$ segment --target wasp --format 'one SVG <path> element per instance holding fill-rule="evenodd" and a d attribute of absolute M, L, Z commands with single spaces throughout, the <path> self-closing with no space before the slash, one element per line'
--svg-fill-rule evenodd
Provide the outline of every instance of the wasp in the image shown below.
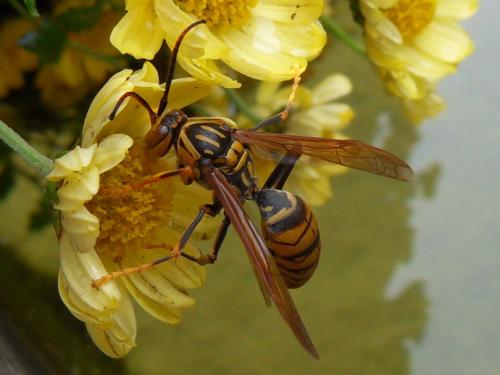
<path fill-rule="evenodd" d="M 169 90 L 173 77 L 177 54 L 184 37 L 192 28 L 206 22 L 202 20 L 193 23 L 182 32 L 174 45 L 167 73 L 165 89 L 157 110 L 153 110 L 146 100 L 134 92 L 127 92 L 119 99 L 110 116 L 111 121 L 126 98 L 134 99 L 148 111 L 152 127 L 145 136 L 147 150 L 158 157 L 164 156 L 173 148 L 177 157 L 178 169 L 158 174 L 150 181 L 178 175 L 185 184 L 198 183 L 214 192 L 214 201 L 201 206 L 197 215 L 185 231 L 169 255 L 150 263 L 112 273 L 94 282 L 95 288 L 118 276 L 138 272 L 177 257 L 182 256 L 203 265 L 215 262 L 229 226 L 233 225 L 246 250 L 256 275 L 261 291 L 268 306 L 274 304 L 302 346 L 316 359 L 319 355 L 302 321 L 288 290 L 302 285 L 310 278 L 318 263 L 320 250 L 320 237 L 317 222 L 310 208 L 300 197 L 282 189 L 300 156 L 306 156 L 358 169 L 379 175 L 405 181 L 411 180 L 412 170 L 405 162 L 388 152 L 359 141 L 327 139 L 259 131 L 264 127 L 286 119 L 293 101 L 294 89 L 285 110 L 248 130 L 240 130 L 231 119 L 219 117 L 189 117 L 179 109 L 167 110 Z M 222 212 L 224 216 L 215 238 L 212 250 L 207 254 L 195 257 L 181 251 L 193 232 L 205 215 L 214 216 Z M 264 184 L 259 188 L 254 171 L 252 155 L 257 152 L 265 152 L 278 157 L 279 162 Z M 244 201 L 256 201 L 261 217 L 262 236 L 243 209 Z M 294 80 L 295 90 L 300 78 Z"/>

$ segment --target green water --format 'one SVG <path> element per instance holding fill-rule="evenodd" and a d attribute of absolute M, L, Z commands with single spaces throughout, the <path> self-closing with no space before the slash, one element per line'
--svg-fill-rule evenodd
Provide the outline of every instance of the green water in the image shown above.
<path fill-rule="evenodd" d="M 483 1 L 479 14 L 465 24 L 477 45 L 477 53 L 462 64 L 458 75 L 446 80 L 441 89 L 450 109 L 437 119 L 416 128 L 405 119 L 396 100 L 385 95 L 369 64 L 342 44 L 334 44 L 311 68 L 305 83 L 317 80 L 326 66 L 352 76 L 355 91 L 347 100 L 356 112 L 356 119 L 346 132 L 352 137 L 370 142 L 394 152 L 413 165 L 417 175 L 414 183 L 406 184 L 354 171 L 333 179 L 335 197 L 331 203 L 316 211 L 323 239 L 323 252 L 319 268 L 310 282 L 292 294 L 321 356 L 321 361 L 312 360 L 297 343 L 275 310 L 266 308 L 244 251 L 232 232 L 217 264 L 210 267 L 206 286 L 195 292 L 197 305 L 185 313 L 179 327 L 166 326 L 138 310 L 138 346 L 123 360 L 110 360 L 100 354 L 87 337 L 83 326 L 71 317 L 57 297 L 54 272 L 57 268 L 56 241 L 50 228 L 34 236 L 23 233 L 24 213 L 37 191 L 24 182 L 10 201 L 2 203 L 0 222 L 2 243 L 6 246 L 1 267 L 0 301 L 5 310 L 12 312 L 12 324 L 20 334 L 31 338 L 27 350 L 41 353 L 58 371 L 75 373 L 190 374 L 492 374 L 500 372 L 500 177 L 499 169 L 500 119 L 498 59 L 500 48 L 496 34 L 488 27 L 496 21 L 500 5 Z"/>

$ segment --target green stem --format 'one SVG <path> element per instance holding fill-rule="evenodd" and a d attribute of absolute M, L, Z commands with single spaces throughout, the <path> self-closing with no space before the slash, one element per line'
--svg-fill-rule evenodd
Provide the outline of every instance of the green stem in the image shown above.
<path fill-rule="evenodd" d="M 252 110 L 241 97 L 237 94 L 235 90 L 229 89 L 224 89 L 226 96 L 234 103 L 238 110 L 240 112 L 246 116 L 253 122 L 256 124 L 260 123 L 263 120 L 259 116 L 255 114 Z"/>
<path fill-rule="evenodd" d="M 343 27 L 330 17 L 326 16 L 321 16 L 320 19 L 321 22 L 327 31 L 331 34 L 337 37 L 359 54 L 366 55 L 366 51 L 363 45 L 353 38 L 351 36 Z"/>
<path fill-rule="evenodd" d="M 23 138 L 2 121 L 0 119 L 0 139 L 4 141 L 9 147 L 19 154 L 34 168 L 41 174 L 45 176 L 53 169 L 53 161 L 43 155 L 26 142 Z"/>

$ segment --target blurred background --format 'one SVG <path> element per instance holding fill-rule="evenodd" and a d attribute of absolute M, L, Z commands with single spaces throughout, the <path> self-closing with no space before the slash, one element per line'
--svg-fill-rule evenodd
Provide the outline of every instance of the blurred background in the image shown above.
<path fill-rule="evenodd" d="M 476 52 L 462 63 L 457 74 L 444 80 L 438 88 L 449 108 L 437 118 L 416 126 L 407 120 L 397 99 L 386 94 L 369 61 L 333 37 L 322 55 L 311 64 L 303 83 L 314 84 L 327 72 L 339 72 L 351 77 L 354 92 L 342 100 L 350 104 L 356 115 L 351 125 L 343 131 L 347 136 L 385 148 L 406 160 L 417 173 L 414 183 L 405 184 L 353 171 L 332 178 L 334 197 L 327 205 L 315 209 L 322 235 L 322 259 L 312 280 L 291 293 L 321 355 L 321 361 L 312 360 L 299 346 L 275 310 L 266 309 L 246 255 L 234 232 L 225 244 L 217 264 L 209 268 L 206 286 L 193 292 L 197 305 L 184 313 L 180 326 L 166 326 L 138 309 L 138 345 L 124 360 L 107 359 L 92 343 L 83 325 L 70 315 L 57 294 L 58 247 L 39 179 L 1 144 L 0 233 L 0 362 L 11 366 L 11 373 L 65 373 L 80 374 L 121 373 L 164 374 L 260 374 L 301 373 L 344 374 L 492 374 L 500 371 L 500 182 L 499 163 L 500 75 L 497 70 L 500 4 L 483 0 L 478 13 L 464 24 L 476 44 Z M 121 67 L 138 64 L 119 56 L 111 47 L 103 46 L 94 51 L 92 67 L 73 82 L 61 79 L 61 69 L 51 70 L 49 55 L 43 69 L 32 71 L 28 57 L 24 84 L 0 98 L 0 117 L 50 157 L 74 144 L 87 108 L 104 79 Z M 359 35 L 359 28 L 352 20 L 346 3 L 340 2 L 335 15 L 349 32 Z M 84 43 L 103 34 L 89 33 L 74 38 L 72 52 L 84 53 Z M 118 8 L 100 18 L 101 26 L 110 30 L 122 14 Z M 1 3 L 2 27 L 17 14 L 9 4 Z M 39 11 L 64 12 L 51 5 L 41 4 Z M 0 54 L 8 56 L 6 39 L 0 39 Z M 30 26 L 16 26 L 16 31 L 22 36 Z M 0 72 L 7 79 L 5 66 Z"/>

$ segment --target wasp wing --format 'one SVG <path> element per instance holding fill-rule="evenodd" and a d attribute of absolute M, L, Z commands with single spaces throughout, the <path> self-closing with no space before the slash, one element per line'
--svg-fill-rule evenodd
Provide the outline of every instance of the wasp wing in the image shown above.
<path fill-rule="evenodd" d="M 224 176 L 219 170 L 216 169 L 207 175 L 207 180 L 210 185 L 215 191 L 217 197 L 224 207 L 224 211 L 234 226 L 248 254 L 264 294 L 268 294 L 300 343 L 312 356 L 319 359 L 319 355 L 305 327 L 271 254 L 261 236 L 244 211 L 238 199 Z"/>
<path fill-rule="evenodd" d="M 242 143 L 257 146 L 269 150 L 279 151 L 283 153 L 290 153 L 297 156 L 306 155 L 327 161 L 379 175 L 405 181 L 410 181 L 413 175 L 413 171 L 406 163 L 396 156 L 382 149 L 372 146 L 360 141 L 352 140 L 341 140 L 274 133 L 252 131 L 250 130 L 235 130 L 234 137 Z"/>

